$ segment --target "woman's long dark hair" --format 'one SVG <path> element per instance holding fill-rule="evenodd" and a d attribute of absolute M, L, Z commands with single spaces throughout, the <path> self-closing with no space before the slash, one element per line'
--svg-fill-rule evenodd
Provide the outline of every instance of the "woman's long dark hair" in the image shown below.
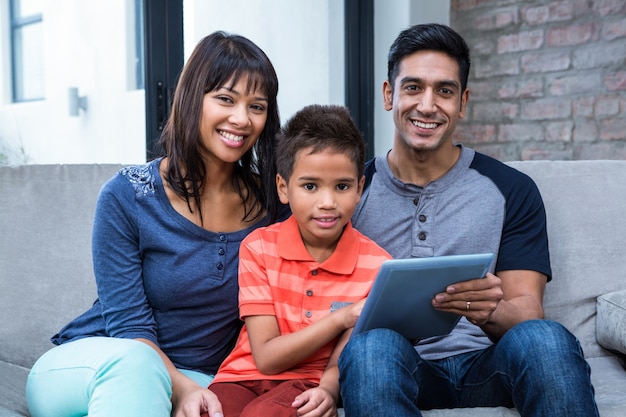
<path fill-rule="evenodd" d="M 184 198 L 191 210 L 191 199 L 195 202 L 202 222 L 201 197 L 207 170 L 202 155 L 200 128 L 204 95 L 220 88 L 227 83 L 236 84 L 240 79 L 248 77 L 248 91 L 259 90 L 267 96 L 268 102 L 266 124 L 257 142 L 235 165 L 232 181 L 244 205 L 244 221 L 255 221 L 266 211 L 273 222 L 275 220 L 279 205 L 276 189 L 275 178 L 276 173 L 274 151 L 275 136 L 280 128 L 280 121 L 277 102 L 278 80 L 273 66 L 264 52 L 256 45 L 245 37 L 218 31 L 204 38 L 199 42 L 182 71 L 175 92 L 170 115 L 158 143 L 169 160 L 165 178 L 176 194 Z"/>

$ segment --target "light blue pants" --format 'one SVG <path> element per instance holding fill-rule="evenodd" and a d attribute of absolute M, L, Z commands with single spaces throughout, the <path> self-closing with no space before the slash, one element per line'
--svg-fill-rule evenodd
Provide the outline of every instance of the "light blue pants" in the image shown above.
<path fill-rule="evenodd" d="M 91 337 L 60 345 L 43 354 L 32 368 L 27 381 L 26 396 L 28 407 L 32 417 L 112 417 L 170 417 L 172 406 L 170 399 L 172 392 L 171 380 L 163 362 L 155 350 L 143 343 L 135 340 L 103 337 Z M 213 376 L 192 371 L 180 370 L 204 388 L 212 382 Z"/>

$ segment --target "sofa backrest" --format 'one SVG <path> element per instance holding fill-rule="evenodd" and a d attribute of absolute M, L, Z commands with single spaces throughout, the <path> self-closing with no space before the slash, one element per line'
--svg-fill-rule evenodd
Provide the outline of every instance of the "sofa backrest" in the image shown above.
<path fill-rule="evenodd" d="M 91 231 L 97 194 L 102 186 L 122 165 L 106 165 L 87 164 L 83 165 L 31 165 L 12 167 L 0 166 L 0 360 L 29 368 L 41 354 L 52 347 L 49 338 L 67 322 L 91 306 L 96 297 L 91 258 Z"/>
<path fill-rule="evenodd" d="M 96 297 L 91 258 L 91 230 L 96 199 L 101 186 L 120 169 L 121 165 L 33 165 L 0 168 L 0 360 L 28 367 L 45 351 L 52 347 L 48 339 L 66 323 L 89 307 Z M 554 279 L 548 284 L 544 301 L 547 318 L 554 319 L 568 327 L 580 340 L 587 357 L 604 356 L 610 354 L 597 344 L 595 336 L 596 296 L 626 288 L 626 161 L 523 161 L 508 164 L 532 176 L 541 191 L 547 211 L 549 239 Z"/>
<path fill-rule="evenodd" d="M 531 176 L 538 185 L 546 207 L 553 280 L 547 284 L 544 300 L 546 318 L 553 319 L 563 324 L 577 336 L 587 357 L 605 356 L 610 354 L 597 344 L 595 331 L 596 299 L 599 295 L 626 288 L 626 161 L 611 161 L 592 160 L 588 161 L 535 161 L 513 162 L 508 164 Z"/>

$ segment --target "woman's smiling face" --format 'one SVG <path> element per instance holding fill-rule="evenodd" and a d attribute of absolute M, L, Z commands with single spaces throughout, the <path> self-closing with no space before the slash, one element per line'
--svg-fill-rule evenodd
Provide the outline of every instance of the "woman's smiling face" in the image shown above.
<path fill-rule="evenodd" d="M 204 95 L 200 132 L 202 145 L 208 155 L 223 162 L 232 163 L 237 162 L 248 151 L 253 147 L 264 129 L 267 118 L 268 98 L 258 89 L 254 91 L 249 91 L 247 77 L 242 77 L 235 85 L 227 84 Z"/>

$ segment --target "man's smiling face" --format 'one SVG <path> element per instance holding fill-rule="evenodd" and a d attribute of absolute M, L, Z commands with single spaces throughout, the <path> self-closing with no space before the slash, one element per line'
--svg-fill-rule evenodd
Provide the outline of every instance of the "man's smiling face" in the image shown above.
<path fill-rule="evenodd" d="M 464 117 L 469 94 L 469 90 L 461 91 L 458 61 L 442 52 L 425 50 L 407 56 L 400 61 L 399 70 L 392 89 L 388 81 L 384 83 L 383 90 L 386 110 L 392 111 L 395 125 L 395 145 L 415 151 L 435 151 L 450 140 L 459 119 Z"/>

